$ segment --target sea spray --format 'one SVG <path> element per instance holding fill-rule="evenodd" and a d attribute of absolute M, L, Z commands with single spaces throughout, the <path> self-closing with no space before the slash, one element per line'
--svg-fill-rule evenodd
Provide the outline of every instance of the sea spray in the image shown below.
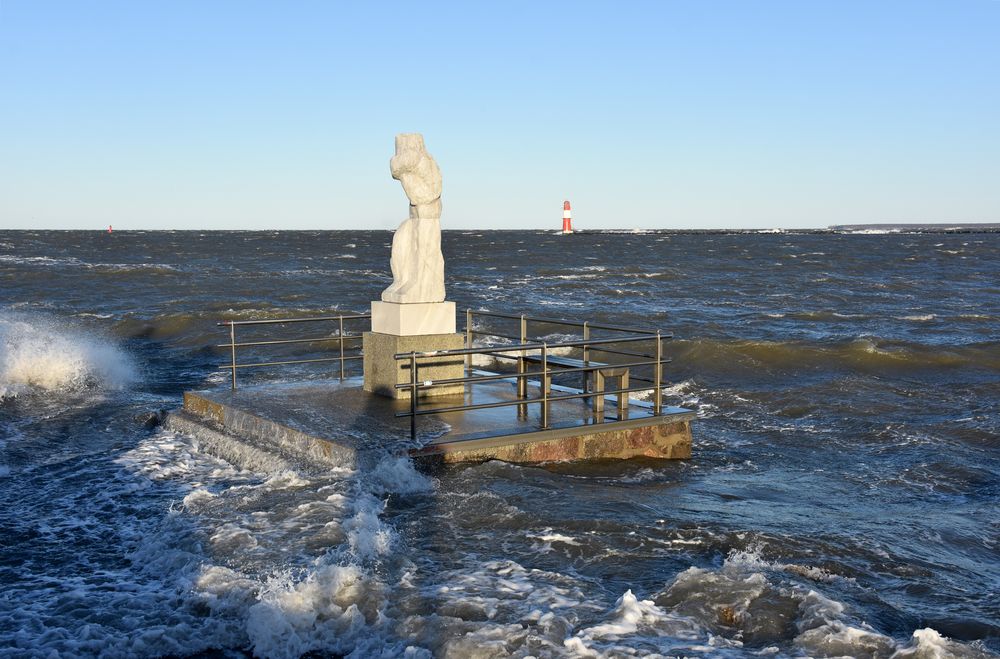
<path fill-rule="evenodd" d="M 110 390 L 121 389 L 136 379 L 136 368 L 127 354 L 107 338 L 88 331 L 67 321 L 43 315 L 7 312 L 0 314 L 0 398 L 16 396 L 33 391 L 61 393 L 86 389 Z"/>

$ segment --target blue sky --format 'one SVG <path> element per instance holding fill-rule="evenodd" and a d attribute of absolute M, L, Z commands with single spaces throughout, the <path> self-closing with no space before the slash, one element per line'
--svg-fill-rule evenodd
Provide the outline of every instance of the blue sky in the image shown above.
<path fill-rule="evenodd" d="M 874 1 L 500 2 L 51 2 L 44 0 L 0 0 L 0 228 L 257 228 L 394 228 L 406 215 L 406 198 L 387 170 L 395 132 L 422 132 L 444 175 L 444 228 L 560 228 L 562 200 L 571 199 L 578 228 L 814 227 L 840 223 L 1000 220 L 1000 1 Z"/>

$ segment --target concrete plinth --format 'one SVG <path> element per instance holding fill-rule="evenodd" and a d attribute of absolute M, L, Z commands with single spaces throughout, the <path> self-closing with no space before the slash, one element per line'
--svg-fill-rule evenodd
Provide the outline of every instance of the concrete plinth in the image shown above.
<path fill-rule="evenodd" d="M 462 349 L 464 345 L 464 335 L 456 333 L 413 336 L 401 336 L 376 332 L 365 332 L 363 336 L 364 370 L 364 390 L 392 398 L 409 400 L 410 394 L 409 389 L 396 389 L 394 385 L 408 383 L 411 379 L 409 360 L 394 360 L 394 355 L 398 353 Z M 418 381 L 424 381 L 464 377 L 464 359 L 460 356 L 447 357 L 421 359 L 418 363 Z M 447 387 L 436 387 L 421 392 L 421 397 L 462 394 L 464 390 L 462 383 Z M 393 305 L 398 306 L 415 306 L 411 305 Z"/>
<path fill-rule="evenodd" d="M 425 303 L 400 303 L 380 301 L 373 301 L 371 305 L 371 326 L 373 332 L 399 336 L 417 336 L 451 334 L 456 333 L 456 303 L 448 301 Z"/>
<path fill-rule="evenodd" d="M 638 458 L 683 459 L 691 457 L 691 422 L 696 416 L 692 410 L 665 406 L 660 415 L 653 415 L 651 403 L 632 399 L 628 406 L 628 419 L 618 420 L 616 411 L 594 417 L 590 403 L 584 399 L 556 400 L 550 403 L 550 429 L 540 430 L 540 403 L 528 403 L 526 413 L 519 413 L 517 406 L 481 408 L 460 413 L 420 416 L 415 441 L 410 438 L 410 419 L 394 415 L 409 409 L 409 402 L 365 393 L 360 376 L 352 379 L 254 385 L 232 391 L 228 387 L 184 393 L 184 408 L 167 416 L 168 428 L 198 437 L 199 448 L 241 467 L 265 471 L 327 469 L 331 466 L 366 469 L 378 464 L 386 455 L 411 455 L 423 465 L 496 459 L 521 463 Z M 517 400 L 517 382 L 504 380 L 477 384 L 476 391 L 433 401 L 443 407 Z M 619 402 L 609 394 L 607 406 L 617 408 Z M 528 388 L 535 392 L 539 383 L 531 381 Z"/>

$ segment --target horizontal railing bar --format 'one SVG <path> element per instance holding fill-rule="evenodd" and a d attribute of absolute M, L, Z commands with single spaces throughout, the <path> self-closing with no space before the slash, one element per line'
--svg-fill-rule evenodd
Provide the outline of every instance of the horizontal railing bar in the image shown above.
<path fill-rule="evenodd" d="M 352 315 L 315 317 L 275 319 L 248 320 L 240 321 L 227 321 L 217 322 L 217 326 L 223 326 L 227 327 L 231 325 L 241 326 L 242 325 L 251 325 L 274 324 L 309 322 L 364 319 L 371 318 L 371 314 L 354 314 Z"/>
<path fill-rule="evenodd" d="M 472 335 L 487 336 L 492 336 L 518 341 L 522 339 L 518 336 L 507 335 L 503 334 L 494 332 L 481 332 L 483 331 L 472 330 Z"/>
<path fill-rule="evenodd" d="M 472 311 L 473 316 L 485 316 L 521 320 L 522 316 L 526 320 L 531 321 L 569 326 L 578 326 L 582 327 L 582 323 L 542 317 L 523 316 L 518 314 L 507 314 L 495 312 L 476 311 Z"/>
<path fill-rule="evenodd" d="M 593 351 L 597 351 L 606 353 L 649 358 L 653 358 L 656 356 L 647 354 L 628 351 L 619 351 L 603 348 L 593 348 Z M 473 330 L 472 334 L 482 336 L 493 336 L 513 340 L 520 340 L 520 337 L 511 336 L 492 332 L 482 332 Z M 661 335 L 661 339 L 667 339 L 672 337 Z M 656 339 L 650 336 L 647 340 L 654 340 Z"/>
<path fill-rule="evenodd" d="M 483 403 L 464 406 L 418 410 L 414 414 L 418 416 L 439 413 L 444 413 L 482 409 L 502 407 L 527 404 L 540 402 L 543 399 L 520 399 L 517 401 L 501 401 L 490 403 Z M 398 418 L 414 416 L 409 412 L 399 412 L 394 415 Z"/>
<path fill-rule="evenodd" d="M 280 361 L 243 364 L 219 366 L 219 370 L 226 370 L 255 367 L 295 364 L 324 362 L 337 361 L 341 361 L 341 357 L 335 357 L 331 358 L 326 358 L 302 360 Z M 362 355 L 346 356 L 342 360 L 347 361 L 363 359 Z"/>
<path fill-rule="evenodd" d="M 489 331 L 472 330 L 471 334 L 475 336 L 494 337 L 502 338 L 517 341 L 521 341 L 520 337 Z M 653 357 L 653 355 L 647 355 L 639 353 L 623 352 L 618 352 L 617 354 L 636 356 Z M 659 338 L 666 340 L 672 338 L 672 335 L 662 334 Z M 596 350 L 600 350 L 604 352 L 616 352 L 608 349 L 593 348 Z M 655 336 L 648 336 L 645 340 L 655 341 Z"/>
<path fill-rule="evenodd" d="M 630 375 L 630 380 L 645 382 L 652 384 L 655 384 L 655 380 L 641 377 L 633 375 Z M 661 380 L 661 387 L 665 386 L 665 385 L 669 384 L 669 380 L 667 381 Z"/>
<path fill-rule="evenodd" d="M 626 327 L 602 324 L 596 324 L 588 321 L 587 326 L 592 329 L 601 329 L 611 331 L 629 332 L 651 334 L 655 335 L 658 331 L 641 328 Z M 584 327 L 584 322 L 579 322 L 567 321 L 542 317 L 524 316 L 525 320 L 529 321 L 570 326 Z M 472 311 L 473 315 L 485 316 L 520 320 L 523 316 L 513 314 L 506 314 L 494 312 Z"/>
<path fill-rule="evenodd" d="M 518 355 L 506 354 L 505 351 L 503 352 L 492 353 L 493 358 L 516 360 L 522 358 Z"/>
<path fill-rule="evenodd" d="M 435 387 L 463 383 L 470 383 L 541 376 L 546 374 L 550 376 L 591 372 L 612 368 L 628 368 L 644 366 L 655 366 L 656 360 L 651 361 L 616 364 L 612 365 L 604 364 L 529 372 L 458 378 L 453 378 L 420 382 L 417 385 L 420 390 L 430 389 Z M 394 384 L 396 389 L 407 389 L 412 388 L 412 382 Z M 660 364 L 669 363 L 669 360 L 662 360 Z"/>
<path fill-rule="evenodd" d="M 521 405 L 537 404 L 546 401 L 566 400 L 635 392 L 648 391 L 645 387 L 608 390 L 601 392 L 590 392 L 574 394 L 566 394 L 544 398 L 519 399 L 511 401 L 500 401 L 492 403 L 485 403 L 463 406 L 458 406 L 439 408 L 431 408 L 415 411 L 416 416 L 434 414 L 439 414 L 489 408 L 506 407 Z M 411 412 L 399 412 L 394 415 L 399 418 L 412 416 Z"/>
<path fill-rule="evenodd" d="M 598 352 L 628 356 L 639 357 L 654 360 L 655 364 L 655 355 L 651 355 L 637 352 L 616 350 L 606 348 L 595 347 L 590 348 L 591 352 Z M 533 361 L 539 361 L 540 357 L 534 355 L 530 356 L 526 356 L 525 358 Z M 608 364 L 613 366 L 616 364 Z"/>
<path fill-rule="evenodd" d="M 613 390 L 607 390 L 600 392 L 589 392 L 569 394 L 565 394 L 554 396 L 549 396 L 548 401 L 559 400 L 566 400 L 592 397 L 600 395 L 605 395 L 641 392 L 648 391 L 649 387 L 630 387 L 628 388 Z"/>
<path fill-rule="evenodd" d="M 638 341 L 647 341 L 648 337 L 643 336 L 639 337 L 628 337 L 608 339 L 587 340 L 553 343 L 532 343 L 490 348 L 476 348 L 445 350 L 428 352 L 416 352 L 415 355 L 417 359 L 426 358 L 456 356 L 474 354 L 491 354 L 516 351 L 549 349 L 567 347 L 581 347 L 597 345 L 633 342 Z M 393 355 L 396 360 L 409 359 L 411 355 L 410 351 Z"/>
<path fill-rule="evenodd" d="M 519 378 L 533 376 L 541 376 L 543 372 L 531 372 L 533 373 L 500 374 L 496 374 L 485 376 L 479 376 L 464 378 L 453 378 L 422 382 L 418 383 L 417 388 L 422 390 L 444 385 L 453 384 L 466 383 L 473 384 L 479 382 L 484 382 Z M 403 390 L 412 388 L 412 383 L 397 383 L 393 387 Z"/>
<path fill-rule="evenodd" d="M 634 352 L 595 347 L 590 350 L 593 352 L 598 352 L 628 356 L 647 358 L 655 360 L 655 355 Z"/>
<path fill-rule="evenodd" d="M 309 343 L 333 341 L 338 341 L 342 338 L 346 341 L 352 339 L 362 339 L 362 335 L 345 335 L 342 337 L 336 336 L 317 338 L 296 339 L 284 340 L 261 341 L 218 344 L 214 347 L 226 348 L 252 346 L 305 343 Z"/>
<path fill-rule="evenodd" d="M 516 360 L 522 357 L 518 354 L 506 354 L 510 352 L 520 352 L 521 349 L 515 350 L 511 350 L 507 348 L 499 348 L 499 352 L 493 350 L 493 348 L 497 348 L 497 346 L 486 346 L 485 348 L 491 351 L 491 352 L 483 354 L 491 354 L 493 358 Z M 431 357 L 435 355 L 424 355 L 427 357 Z M 528 355 L 525 355 L 525 359 L 527 359 Z M 404 353 L 408 356 L 410 353 Z M 523 349 L 526 351 L 529 349 Z"/>

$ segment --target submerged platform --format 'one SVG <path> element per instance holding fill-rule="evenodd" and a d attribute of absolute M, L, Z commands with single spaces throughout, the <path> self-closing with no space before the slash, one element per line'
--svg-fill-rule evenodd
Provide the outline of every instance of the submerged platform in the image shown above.
<path fill-rule="evenodd" d="M 364 392 L 362 378 L 253 385 L 234 390 L 228 388 L 185 392 L 183 409 L 170 415 L 168 426 L 197 435 L 204 449 L 226 460 L 247 466 L 285 460 L 290 464 L 312 463 L 353 468 L 387 453 L 407 453 L 423 461 L 440 462 L 482 461 L 492 459 L 521 463 L 591 459 L 621 459 L 641 456 L 668 459 L 691 457 L 691 423 L 696 413 L 679 407 L 664 407 L 660 415 L 653 415 L 651 404 L 631 398 L 626 418 L 618 419 L 615 396 L 608 396 L 605 410 L 596 416 L 582 399 L 551 401 L 549 410 L 550 428 L 540 429 L 540 404 L 469 410 L 456 413 L 418 416 L 416 441 L 410 438 L 410 419 L 394 416 L 409 409 L 409 403 Z M 434 397 L 432 405 L 442 407 L 516 400 L 516 386 L 511 379 L 477 385 L 472 393 Z"/>

